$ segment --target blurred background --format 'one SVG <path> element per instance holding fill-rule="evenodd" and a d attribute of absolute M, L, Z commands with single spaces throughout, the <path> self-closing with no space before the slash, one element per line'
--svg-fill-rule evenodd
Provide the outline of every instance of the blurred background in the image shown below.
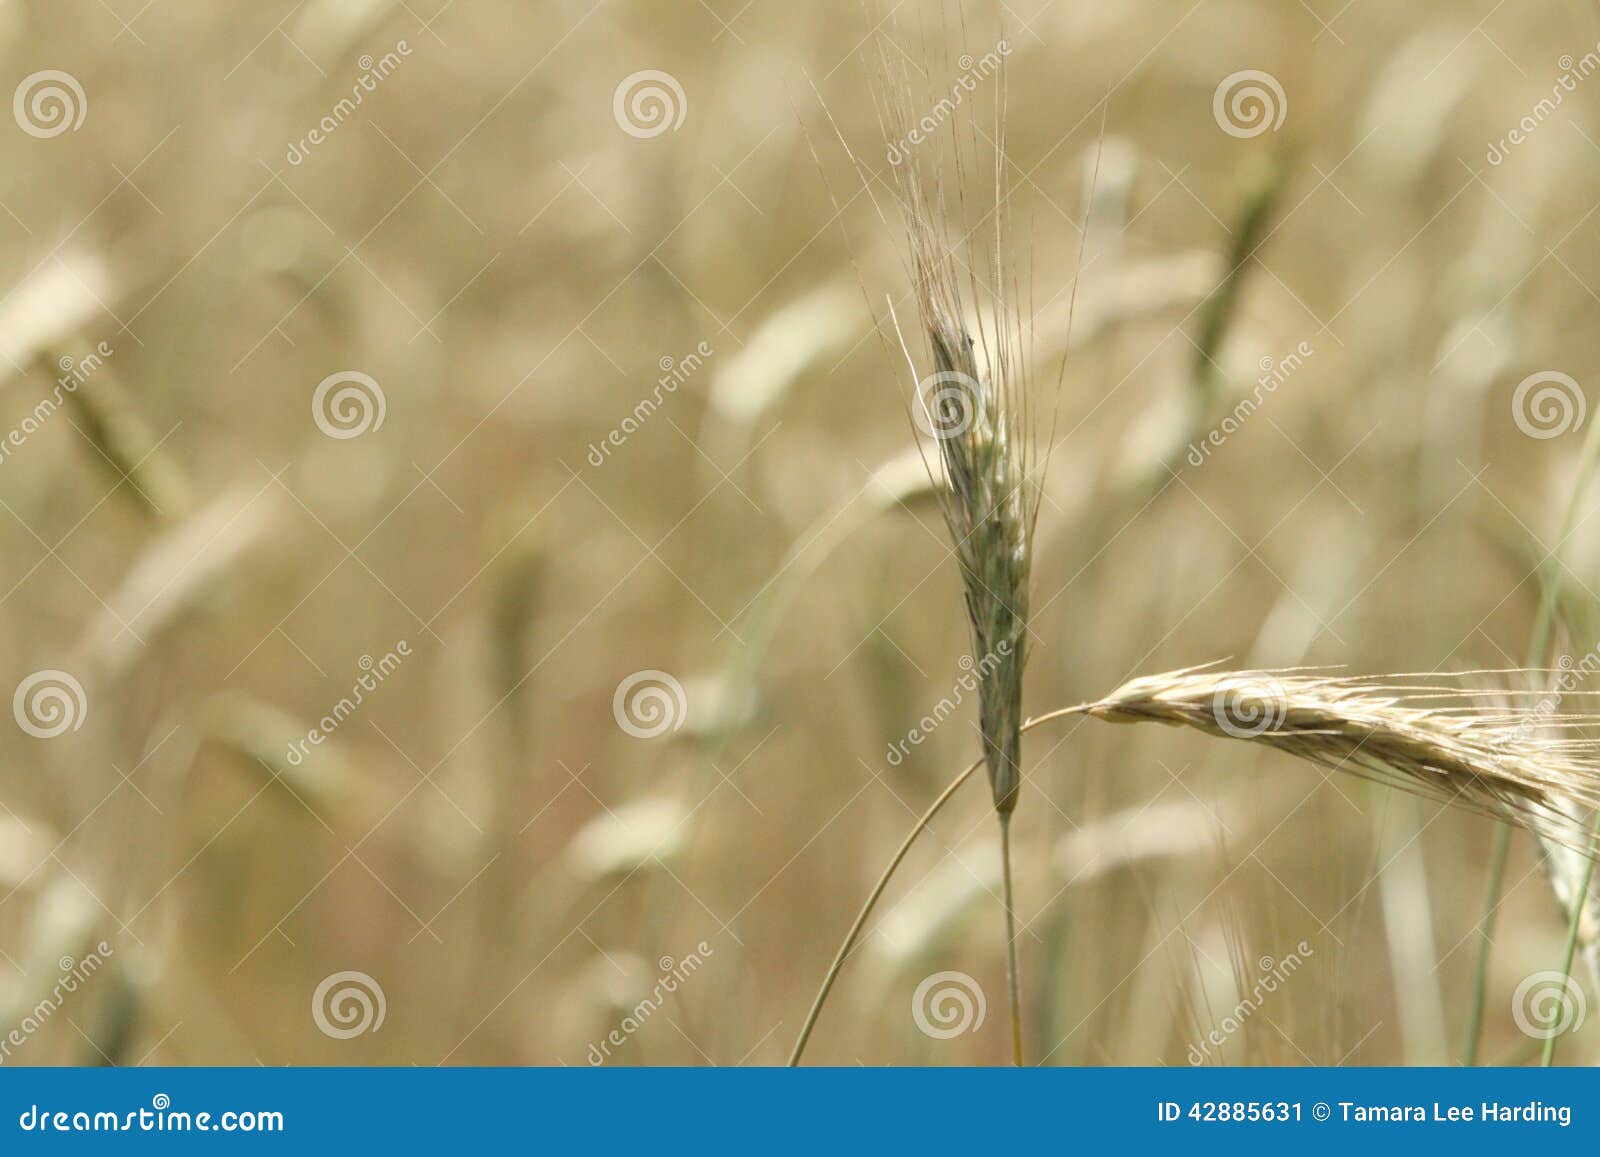
<path fill-rule="evenodd" d="M 194 5 L 162 0 L 0 4 L 0 43 L 14 119 L 0 130 L 0 628 L 13 718 L 0 727 L 0 1064 L 781 1064 L 853 913 L 916 815 L 979 750 L 960 583 L 906 416 L 915 383 L 889 319 L 912 317 L 891 151 L 950 188 L 950 231 L 993 235 L 995 110 L 1004 105 L 1005 258 L 1030 325 L 1033 405 L 1046 416 L 1068 353 L 1035 557 L 1029 711 L 1102 694 L 1130 676 L 1197 663 L 1443 672 L 1527 665 L 1542 589 L 1559 594 L 1550 664 L 1581 670 L 1599 640 L 1600 532 L 1579 476 L 1600 335 L 1600 11 L 1592 4 L 1012 0 L 992 4 L 347 0 Z M 1495 833 L 1491 822 L 1201 735 L 1085 721 L 1032 732 L 1015 834 L 1028 1058 L 1046 1064 L 1451 1063 L 1463 1056 Z M 1008 1056 L 997 834 L 986 790 L 971 784 L 910 854 L 820 1020 L 808 1063 L 998 1064 Z M 1529 978 L 1560 966 L 1567 925 L 1531 838 L 1511 839 L 1487 976 L 1481 1060 L 1531 1057 Z M 877 110 L 886 64 L 927 126 L 923 141 L 887 140 Z M 957 201 L 951 129 L 978 158 Z M 1593 1026 L 1562 1042 L 1561 1062 L 1595 1058 Z M 1581 1026 L 1581 988 L 1559 1012 Z"/>

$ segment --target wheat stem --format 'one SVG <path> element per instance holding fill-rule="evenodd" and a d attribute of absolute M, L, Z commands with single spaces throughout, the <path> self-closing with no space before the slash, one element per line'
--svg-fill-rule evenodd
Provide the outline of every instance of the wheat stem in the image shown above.
<path fill-rule="evenodd" d="M 841 944 L 802 1026 L 788 1062 L 789 1067 L 797 1066 L 823 1006 L 836 980 L 866 921 L 899 865 L 916 839 L 953 795 L 985 762 L 981 757 L 968 766 L 934 801 L 917 822 L 891 859 L 867 898 Z"/>
<path fill-rule="evenodd" d="M 848 956 L 855 944 L 869 916 L 899 865 L 916 839 L 955 793 L 986 761 L 982 757 L 972 763 L 945 788 L 919 819 L 891 859 L 864 903 L 837 952 L 803 1024 L 788 1062 L 790 1067 L 797 1066 L 825 1002 Z M 1094 704 L 1083 703 L 1055 710 L 1022 723 L 1020 730 L 1024 732 L 1050 721 L 1085 712 Z"/>
<path fill-rule="evenodd" d="M 1583 916 L 1587 908 L 1587 900 L 1594 871 L 1594 845 L 1592 840 L 1580 883 L 1572 906 L 1561 974 L 1561 1000 L 1563 1009 L 1567 998 L 1567 986 L 1571 971 Z M 1540 1063 L 1541 1067 L 1550 1067 L 1553 1061 L 1556 1043 L 1561 1033 L 1553 1033 L 1545 1040 Z M 1600 825 L 1595 829 L 1600 833 Z"/>
<path fill-rule="evenodd" d="M 1600 424 L 1592 425 L 1581 450 L 1576 478 L 1565 508 L 1553 560 L 1555 564 L 1548 580 L 1544 583 L 1530 648 L 1529 667 L 1542 668 L 1546 662 L 1565 574 L 1562 549 L 1575 528 L 1578 513 L 1600 459 Z M 1510 825 L 1503 822 L 1496 828 L 1491 853 L 1491 864 L 1486 889 L 1483 934 L 1478 951 L 1471 997 L 1465 1056 L 1466 1065 L 1475 1065 L 1479 1053 L 1496 911 L 1498 907 L 1511 835 Z M 1584 888 L 1575 897 L 1572 927 L 1576 929 L 1587 902 L 1589 876 L 1586 872 Z"/>
<path fill-rule="evenodd" d="M 1465 1066 L 1471 1067 L 1477 1064 L 1480 1046 L 1492 944 L 1511 833 L 1511 824 L 1502 821 L 1496 826 L 1491 851 L 1491 859 L 1486 887 L 1479 945 L 1469 1006 L 1463 1061 Z"/>
<path fill-rule="evenodd" d="M 999 813 L 1003 874 L 1003 902 L 1005 913 L 1005 929 L 1007 948 L 1007 966 L 1012 1042 L 1012 1060 L 1015 1067 L 1022 1067 L 1023 1060 L 1021 998 L 1012 878 L 1012 861 L 1010 847 L 1010 813 Z"/>
<path fill-rule="evenodd" d="M 1480 1049 L 1494 932 L 1513 827 L 1502 820 L 1495 829 L 1491 850 L 1491 860 L 1485 888 L 1484 911 L 1470 999 L 1464 1062 L 1468 1067 L 1476 1065 Z M 1531 667 L 1538 668 L 1544 665 L 1553 628 L 1553 610 L 1559 585 L 1561 569 L 1558 564 L 1554 578 L 1545 584 L 1534 628 L 1529 661 Z M 1570 531 L 1570 523 L 1576 511 L 1576 498 L 1569 504 L 1562 536 Z M 1578 912 L 1583 908 L 1580 896 Z"/>
<path fill-rule="evenodd" d="M 1592 425 L 1582 449 L 1577 478 L 1570 496 L 1556 550 L 1558 554 L 1573 530 L 1582 498 L 1591 483 L 1596 465 L 1600 458 L 1600 432 Z M 1588 907 L 1590 885 L 1593 877 L 1595 848 L 1592 839 L 1581 881 L 1573 897 L 1562 974 L 1562 1000 L 1566 999 L 1566 989 L 1584 914 Z M 1564 573 L 1562 561 L 1558 556 L 1554 574 L 1545 588 L 1536 629 L 1537 665 L 1542 666 L 1553 630 Z M 1552 1065 L 1558 1033 L 1545 1040 L 1541 1058 L 1541 1068 Z M 1600 812 L 1596 812 L 1593 831 L 1600 837 Z"/>

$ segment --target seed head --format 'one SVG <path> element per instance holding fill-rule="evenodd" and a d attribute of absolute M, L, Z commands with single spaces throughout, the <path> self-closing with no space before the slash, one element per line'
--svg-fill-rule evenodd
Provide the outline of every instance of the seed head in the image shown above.
<path fill-rule="evenodd" d="M 1600 803 L 1600 749 L 1594 741 L 1575 737 L 1574 731 L 1593 722 L 1591 715 L 1546 716 L 1533 707 L 1507 706 L 1491 692 L 1435 684 L 1437 677 L 1422 675 L 1346 678 L 1288 672 L 1191 669 L 1134 679 L 1086 708 L 1088 713 L 1113 722 L 1156 721 L 1265 745 L 1327 768 L 1373 779 L 1521 825 L 1558 845 L 1587 853 L 1590 832 L 1582 815 Z"/>
<path fill-rule="evenodd" d="M 1025 662 L 1032 528 L 1028 481 L 1018 452 L 1013 419 L 1006 411 L 1004 395 L 994 387 L 993 374 L 979 365 L 975 343 L 965 330 L 940 310 L 930 313 L 928 333 L 936 377 L 943 385 L 931 399 L 919 394 L 919 403 L 929 405 L 947 488 L 943 509 L 960 569 L 980 683 L 980 730 L 995 806 L 1004 815 L 1015 808 L 1020 780 L 1021 690 Z"/>
<path fill-rule="evenodd" d="M 917 380 L 911 415 L 915 425 L 935 443 L 938 462 L 928 461 L 930 475 L 943 475 L 943 511 L 959 567 L 979 682 L 979 715 L 984 754 L 995 806 L 1003 818 L 1015 808 L 1020 781 L 1021 697 L 1028 619 L 1028 589 L 1039 488 L 1029 464 L 1031 432 L 1024 389 L 1024 351 L 1031 328 L 1013 304 L 1019 295 L 1003 262 L 1008 198 L 1002 178 L 1006 166 L 1003 118 L 998 117 L 991 138 L 996 141 L 994 200 L 975 218 L 968 202 L 970 159 L 978 154 L 975 126 L 969 141 L 953 125 L 944 146 L 931 141 L 893 167 L 896 191 L 909 236 L 909 262 L 919 329 L 927 344 L 925 359 L 905 351 Z M 886 59 L 880 112 L 888 140 L 909 139 L 917 116 L 905 78 Z M 945 203 L 944 163 L 949 162 L 954 205 Z M 964 223 L 957 234 L 949 223 L 953 216 Z M 923 180 L 924 164 L 936 175 L 931 182 Z"/>

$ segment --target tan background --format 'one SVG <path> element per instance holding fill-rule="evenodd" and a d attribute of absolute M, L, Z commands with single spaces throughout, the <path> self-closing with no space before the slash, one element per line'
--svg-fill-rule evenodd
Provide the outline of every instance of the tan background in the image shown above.
<path fill-rule="evenodd" d="M 66 670 L 84 687 L 80 727 L 48 740 L 0 726 L 0 1008 L 9 1027 L 102 938 L 115 955 L 6 1060 L 18 1063 L 582 1063 L 659 979 L 705 942 L 704 963 L 611 1053 L 613 1064 L 781 1062 L 838 937 L 911 818 L 977 749 L 970 701 L 896 767 L 885 753 L 958 685 L 968 644 L 942 526 L 925 500 L 896 505 L 871 474 L 908 447 L 909 372 L 872 325 L 907 289 L 873 97 L 877 34 L 929 102 L 1005 35 L 1012 262 L 1037 318 L 1036 397 L 1052 393 L 1103 111 L 1107 132 L 1037 558 L 1029 710 L 1086 698 L 1133 674 L 1204 661 L 1422 671 L 1521 664 L 1583 433 L 1531 439 L 1513 421 L 1516 384 L 1543 370 L 1595 385 L 1600 79 L 1586 78 L 1497 166 L 1485 155 L 1600 38 L 1591 5 L 1066 2 L 864 9 L 855 3 L 135 2 L 0 5 L 5 86 L 60 68 L 85 94 L 82 127 L 44 138 L 0 123 L 2 434 L 50 397 L 57 359 L 112 349 L 90 381 L 0 462 L 0 610 L 6 693 L 36 670 Z M 1088 723 L 1035 733 L 1016 831 L 1030 1058 L 1048 1063 L 1176 1063 L 1302 940 L 1305 963 L 1217 1053 L 1228 1062 L 1447 1062 L 1459 1056 L 1492 825 L 1237 745 Z M 1007 1055 L 993 823 L 974 788 L 911 856 L 811 1044 L 817 1063 L 990 1063 Z M 1203 314 L 1260 173 L 1275 164 L 1284 182 L 1215 361 L 1230 393 L 1306 341 L 1315 353 L 1202 465 L 1160 466 L 1161 438 L 1182 427 Z M 1493 963 L 1485 1056 L 1521 1049 L 1511 993 L 1527 974 L 1558 966 L 1564 928 L 1527 839 L 1515 841 Z M 944 1041 L 917 1031 L 911 1000 L 925 976 L 966 973 L 987 997 L 984 1026 Z M 681 730 L 635 739 L 613 717 L 617 685 L 637 670 L 666 671 L 685 688 Z M 370 374 L 387 407 L 381 428 L 331 439 L 313 421 L 312 392 L 337 371 Z M 1212 114 L 1216 86 L 1239 69 L 1269 71 L 1285 93 L 1281 128 L 1236 138 Z M 365 972 L 385 997 L 382 1029 L 339 1040 L 318 1029 L 312 992 L 337 972 Z M 640 69 L 669 72 L 684 93 L 681 126 L 635 137 L 613 115 L 616 87 Z M 298 767 L 284 752 L 403 639 L 412 654 Z M 1574 602 L 1558 652 L 1578 661 L 1600 542 L 1587 509 L 1565 550 Z M 599 467 L 588 455 L 702 341 L 712 352 Z M 409 52 L 298 165 L 286 155 L 401 40 Z M 985 79 L 966 110 L 987 133 L 995 85 Z M 852 168 L 818 103 L 820 93 L 863 167 Z M 1590 1029 L 1560 1059 L 1593 1058 Z"/>

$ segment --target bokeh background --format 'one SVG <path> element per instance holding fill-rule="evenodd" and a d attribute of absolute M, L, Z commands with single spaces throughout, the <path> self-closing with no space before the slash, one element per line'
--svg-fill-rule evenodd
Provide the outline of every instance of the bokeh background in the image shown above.
<path fill-rule="evenodd" d="M 876 100 L 887 64 L 922 110 L 961 87 L 960 112 L 907 160 L 945 178 L 954 234 L 993 210 L 995 111 L 1004 104 L 1005 256 L 1031 329 L 1034 403 L 1046 415 L 1069 352 L 1038 536 L 1028 709 L 1081 701 L 1137 674 L 1207 661 L 1442 672 L 1525 665 L 1541 588 L 1562 579 L 1556 655 L 1577 666 L 1594 646 L 1600 537 L 1585 493 L 1563 538 L 1596 380 L 1600 294 L 1600 11 L 1590 4 L 1014 0 L 993 4 L 382 0 L 191 4 L 163 0 L 0 4 L 0 58 L 17 98 L 0 134 L 0 627 L 12 714 L 0 728 L 0 1019 L 5 1063 L 779 1064 L 854 910 L 917 813 L 978 750 L 958 575 L 913 449 L 912 387 L 890 317 L 910 318 L 902 232 Z M 1029 1059 L 1045 1064 L 1445 1063 L 1461 1057 L 1494 825 L 1237 743 L 1087 722 L 1033 732 L 1015 834 Z M 997 837 L 985 790 L 974 784 L 911 854 L 817 1027 L 810 1062 L 995 1064 L 1007 1056 Z M 1517 986 L 1560 962 L 1566 924 L 1530 838 L 1513 838 L 1487 985 L 1483 1058 L 1527 1060 Z M 1245 396 L 1260 402 L 1203 453 L 1191 452 Z M 957 204 L 950 127 L 975 157 Z M 1592 1025 L 1561 1045 L 1563 1063 L 1597 1055 Z M 1004 79 L 979 65 L 1004 42 Z"/>

